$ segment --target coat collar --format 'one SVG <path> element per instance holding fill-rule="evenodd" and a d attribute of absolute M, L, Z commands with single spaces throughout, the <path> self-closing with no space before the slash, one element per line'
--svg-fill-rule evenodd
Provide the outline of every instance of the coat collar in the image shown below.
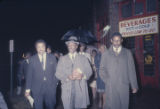
<path fill-rule="evenodd" d="M 113 49 L 113 48 L 112 44 L 111 47 L 109 49 L 109 53 L 115 56 L 116 56 L 116 55 Z M 125 50 L 124 51 L 124 47 L 122 47 L 120 53 L 117 55 L 119 56 L 123 55 Z"/>
<path fill-rule="evenodd" d="M 74 59 L 78 54 L 76 51 L 75 53 L 71 54 L 73 53 L 68 53 L 69 58 L 71 59 L 73 55 Z"/>

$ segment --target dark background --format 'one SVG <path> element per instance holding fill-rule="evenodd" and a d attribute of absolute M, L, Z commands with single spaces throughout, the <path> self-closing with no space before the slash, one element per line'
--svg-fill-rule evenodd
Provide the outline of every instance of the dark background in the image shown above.
<path fill-rule="evenodd" d="M 5 92 L 7 92 L 9 88 L 9 70 L 10 72 L 9 65 L 10 61 L 9 46 L 9 40 L 11 39 L 15 40 L 14 64 L 14 76 L 16 76 L 17 61 L 21 58 L 23 52 L 28 51 L 28 50 L 33 51 L 34 49 L 34 44 L 35 40 L 39 39 L 43 38 L 42 39 L 46 40 L 49 45 L 51 45 L 54 50 L 57 50 L 61 52 L 65 52 L 66 50 L 64 42 L 60 40 L 60 39 L 65 32 L 70 29 L 77 28 L 89 29 L 91 26 L 91 22 L 92 22 L 91 18 L 92 12 L 92 4 L 91 0 L 0 0 L 0 91 Z M 14 78 L 14 84 L 16 84 L 16 80 Z"/>

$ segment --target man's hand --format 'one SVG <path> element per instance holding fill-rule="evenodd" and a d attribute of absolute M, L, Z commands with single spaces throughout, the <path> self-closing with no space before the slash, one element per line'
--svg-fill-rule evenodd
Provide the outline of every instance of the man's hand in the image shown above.
<path fill-rule="evenodd" d="M 25 97 L 26 97 L 30 96 L 30 92 L 26 91 L 25 92 Z"/>
<path fill-rule="evenodd" d="M 83 76 L 83 74 L 78 71 L 80 70 L 75 69 L 73 72 L 73 78 L 78 79 L 76 80 L 81 80 Z"/>
<path fill-rule="evenodd" d="M 132 90 L 133 95 L 134 94 L 137 93 L 138 90 L 135 88 L 133 89 Z"/>
<path fill-rule="evenodd" d="M 78 73 L 76 76 L 76 78 L 77 80 L 81 80 L 83 78 L 83 74 Z"/>
<path fill-rule="evenodd" d="M 74 79 L 73 74 L 72 74 L 67 77 L 71 80 L 74 80 L 75 78 Z"/>

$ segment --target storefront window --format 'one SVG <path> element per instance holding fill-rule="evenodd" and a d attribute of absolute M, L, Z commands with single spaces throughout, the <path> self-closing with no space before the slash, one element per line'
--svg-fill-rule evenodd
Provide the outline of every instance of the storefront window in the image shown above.
<path fill-rule="evenodd" d="M 130 1 L 129 3 L 122 5 L 122 16 L 123 18 L 127 18 L 132 16 L 132 5 Z"/>
<path fill-rule="evenodd" d="M 142 2 L 136 2 L 135 5 L 135 15 L 140 15 L 144 13 L 144 6 Z"/>
<path fill-rule="evenodd" d="M 146 3 L 147 8 L 147 12 L 155 12 L 156 10 L 156 0 L 146 0 L 147 5 Z"/>

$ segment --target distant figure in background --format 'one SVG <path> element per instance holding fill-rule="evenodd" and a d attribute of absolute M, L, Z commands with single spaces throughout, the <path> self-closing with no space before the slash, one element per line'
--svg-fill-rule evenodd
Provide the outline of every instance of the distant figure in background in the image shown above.
<path fill-rule="evenodd" d="M 106 92 L 105 90 L 106 96 L 106 98 L 105 109 L 128 109 L 129 101 L 129 89 L 131 85 L 132 93 L 136 93 L 138 89 L 137 80 L 136 74 L 134 61 L 133 58 L 131 51 L 130 51 L 122 46 L 123 39 L 121 34 L 118 32 L 117 32 L 112 35 L 111 40 L 112 45 L 111 46 L 107 51 L 102 54 L 102 56 L 100 66 L 100 76 L 104 82 L 105 84 Z"/>
<path fill-rule="evenodd" d="M 86 56 L 88 59 L 90 63 L 91 61 L 91 55 L 90 54 L 86 52 L 86 45 L 84 43 L 80 43 L 79 48 L 79 54 L 82 55 Z"/>
<path fill-rule="evenodd" d="M 56 52 L 53 52 L 53 55 L 56 57 L 57 61 L 57 63 L 60 57 L 60 53 L 58 51 L 54 51 Z"/>
<path fill-rule="evenodd" d="M 63 53 L 60 53 L 60 57 L 63 56 Z"/>
<path fill-rule="evenodd" d="M 35 46 L 37 53 L 38 54 L 36 54 L 30 58 L 30 61 L 27 73 L 26 84 L 26 89 L 25 94 L 26 98 L 29 98 L 31 94 L 32 94 L 34 101 L 34 108 L 37 109 L 43 109 L 43 103 L 45 103 L 46 109 L 55 109 L 56 99 L 56 90 L 58 81 L 55 76 L 57 62 L 55 56 L 51 54 L 46 53 L 46 42 L 43 40 L 38 40 L 35 42 Z"/>
<path fill-rule="evenodd" d="M 46 50 L 48 54 L 52 53 L 52 47 L 48 45 Z"/>
<path fill-rule="evenodd" d="M 65 42 L 67 46 L 68 50 L 68 54 L 60 58 L 59 62 L 58 63 L 56 73 L 56 77 L 61 81 L 62 87 L 61 85 L 62 91 L 62 100 L 64 108 L 65 109 L 82 109 L 87 108 L 87 107 L 90 103 L 89 98 L 87 81 L 90 77 L 92 74 L 91 66 L 90 65 L 88 59 L 84 56 L 77 53 L 78 44 L 79 44 L 77 37 L 71 36 L 70 37 L 70 38 Z"/>
<path fill-rule="evenodd" d="M 97 55 L 97 51 L 94 49 L 93 48 L 91 55 L 91 64 L 93 73 L 91 79 L 90 87 L 92 88 L 93 100 L 93 104 L 95 104 L 96 100 L 96 99 L 97 95 L 96 97 L 97 84 L 96 83 L 97 75 L 95 63 L 95 56 Z"/>
<path fill-rule="evenodd" d="M 99 70 L 101 58 L 101 56 L 105 51 L 106 53 L 106 49 L 107 50 L 105 45 L 102 44 L 100 45 L 98 51 L 99 49 L 99 54 L 98 52 L 96 56 L 95 57 L 95 61 L 94 59 L 96 69 L 97 77 L 97 81 L 96 79 L 97 85 L 97 90 L 99 97 L 98 103 L 99 105 L 98 104 L 99 109 L 106 109 L 104 108 L 105 100 L 105 85 L 103 81 L 101 79 L 99 74 Z"/>
<path fill-rule="evenodd" d="M 19 61 L 18 66 L 18 70 L 17 74 L 18 82 L 17 91 L 17 95 L 20 95 L 22 91 L 23 84 L 23 80 L 25 83 L 27 70 L 29 63 L 30 58 L 29 60 L 30 56 L 31 58 L 31 53 L 30 52 L 26 52 L 25 54 L 24 52 L 23 59 Z"/>
<path fill-rule="evenodd" d="M 0 93 L 0 109 L 8 109 L 7 105 L 5 101 L 1 92 Z"/>

